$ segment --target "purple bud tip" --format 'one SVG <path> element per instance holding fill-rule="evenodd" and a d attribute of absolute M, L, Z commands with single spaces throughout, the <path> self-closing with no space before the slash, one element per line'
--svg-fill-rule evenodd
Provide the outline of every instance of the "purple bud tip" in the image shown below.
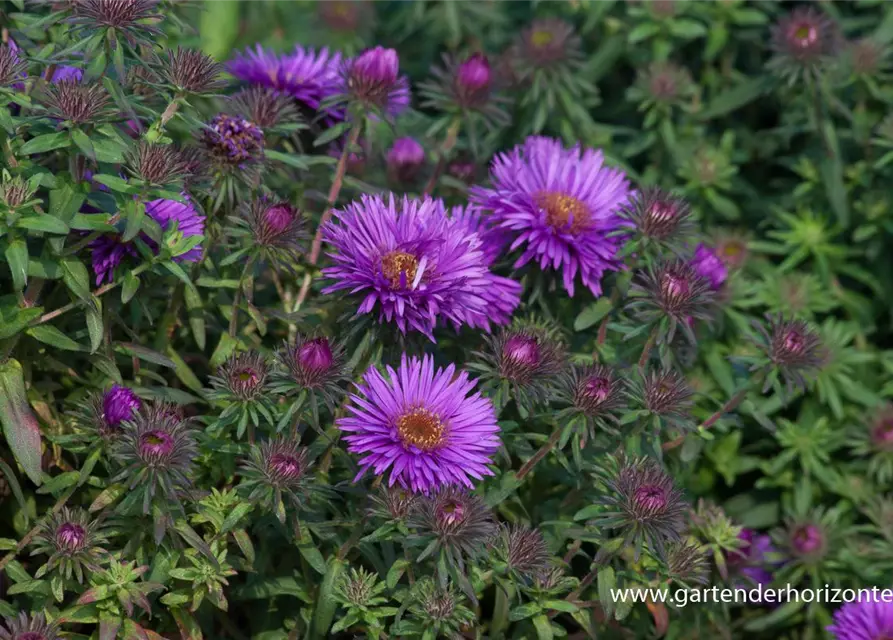
<path fill-rule="evenodd" d="M 134 412 L 140 409 L 141 405 L 140 399 L 135 395 L 133 391 L 125 387 L 118 385 L 113 385 L 103 396 L 102 404 L 103 406 L 103 418 L 108 425 L 112 427 L 118 427 L 122 421 L 129 420 L 133 417 Z"/>
<path fill-rule="evenodd" d="M 893 447 L 893 417 L 887 417 L 879 420 L 872 431 L 872 438 L 875 443 L 885 448 Z"/>
<path fill-rule="evenodd" d="M 420 143 L 411 137 L 404 137 L 396 139 L 387 156 L 388 164 L 393 168 L 405 168 L 410 167 L 415 168 L 421 165 L 425 159 L 425 152 Z"/>
<path fill-rule="evenodd" d="M 540 349 L 536 338 L 531 336 L 517 335 L 509 339 L 505 344 L 503 351 L 503 355 L 509 360 L 517 364 L 530 367 L 535 366 L 540 362 Z"/>
<path fill-rule="evenodd" d="M 652 221 L 656 223 L 664 223 L 672 221 L 677 215 L 677 208 L 672 202 L 660 201 L 656 201 L 648 208 L 648 214 Z"/>
<path fill-rule="evenodd" d="M 584 384 L 582 393 L 585 397 L 598 403 L 604 402 L 610 394 L 611 388 L 611 382 L 608 378 L 601 376 L 596 376 L 588 379 Z"/>
<path fill-rule="evenodd" d="M 303 468 L 299 459 L 290 455 L 282 453 L 277 453 L 270 457 L 269 466 L 272 471 L 279 476 L 290 479 L 299 477 L 303 472 Z"/>
<path fill-rule="evenodd" d="M 794 549 L 801 554 L 810 554 L 820 550 L 824 542 L 822 530 L 816 525 L 812 524 L 798 525 L 792 533 L 791 539 Z"/>
<path fill-rule="evenodd" d="M 724 263 L 717 255 L 715 251 L 702 244 L 698 246 L 691 265 L 700 276 L 709 281 L 713 290 L 719 290 L 727 279 L 728 275 L 728 271 Z"/>
<path fill-rule="evenodd" d="M 14 640 L 47 640 L 43 634 L 38 632 L 29 631 L 24 633 L 16 635 Z"/>
<path fill-rule="evenodd" d="M 690 291 L 690 287 L 688 282 L 685 278 L 675 274 L 669 273 L 664 275 L 661 285 L 662 291 L 665 297 L 670 298 L 677 298 L 686 296 Z"/>
<path fill-rule="evenodd" d="M 173 438 L 166 432 L 159 430 L 153 430 L 145 433 L 140 436 L 139 447 L 142 455 L 148 457 L 159 457 L 169 455 L 173 449 Z"/>
<path fill-rule="evenodd" d="M 291 225 L 294 220 L 294 212 L 292 208 L 286 204 L 277 204 L 266 209 L 264 213 L 264 222 L 268 230 L 275 234 L 281 234 Z"/>
<path fill-rule="evenodd" d="M 440 507 L 437 514 L 440 521 L 446 525 L 452 525 L 461 522 L 465 514 L 465 509 L 463 505 L 457 501 L 451 500 Z"/>
<path fill-rule="evenodd" d="M 84 528 L 78 524 L 66 522 L 61 525 L 58 530 L 56 536 L 57 545 L 61 548 L 70 551 L 74 551 L 78 549 L 83 545 L 86 535 Z"/>
<path fill-rule="evenodd" d="M 805 349 L 805 338 L 801 332 L 791 327 L 785 334 L 782 341 L 784 349 L 789 353 L 794 354 L 799 354 Z"/>
<path fill-rule="evenodd" d="M 819 37 L 819 33 L 816 25 L 806 20 L 795 21 L 789 26 L 788 37 L 790 42 L 796 46 L 805 49 L 815 44 Z"/>
<path fill-rule="evenodd" d="M 383 84 L 392 84 L 397 81 L 399 69 L 399 61 L 397 53 L 394 49 L 388 49 L 378 46 L 362 53 L 354 62 L 351 68 L 351 75 L 365 82 L 371 82 Z"/>
<path fill-rule="evenodd" d="M 666 493 L 661 487 L 653 485 L 646 485 L 637 489 L 634 496 L 635 503 L 643 509 L 654 510 L 663 508 L 666 504 Z"/>
<path fill-rule="evenodd" d="M 327 338 L 323 337 L 309 339 L 302 345 L 298 351 L 297 357 L 298 363 L 302 369 L 320 372 L 328 370 L 333 365 L 333 355 Z"/>
<path fill-rule="evenodd" d="M 487 58 L 482 54 L 478 53 L 473 55 L 459 65 L 457 72 L 457 83 L 464 89 L 472 91 L 480 91 L 489 88 L 492 79 L 491 68 Z"/>

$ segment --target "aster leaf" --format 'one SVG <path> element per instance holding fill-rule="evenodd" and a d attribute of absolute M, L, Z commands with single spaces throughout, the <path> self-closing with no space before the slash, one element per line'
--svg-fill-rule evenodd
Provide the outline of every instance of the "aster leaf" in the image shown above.
<path fill-rule="evenodd" d="M 42 214 L 19 218 L 16 222 L 16 227 L 33 231 L 57 234 L 65 234 L 69 232 L 69 227 L 66 223 L 51 215 Z"/>
<path fill-rule="evenodd" d="M 10 359 L 5 362 L 0 362 L 0 420 L 5 438 L 15 458 L 35 485 L 40 486 L 42 482 L 41 473 L 41 436 L 38 422 L 31 409 L 25 390 L 22 365 L 16 360 Z"/>
<path fill-rule="evenodd" d="M 4 252 L 16 290 L 22 291 L 27 283 L 28 251 L 27 245 L 24 240 L 16 239 L 9 242 Z"/>
<path fill-rule="evenodd" d="M 71 145 L 71 139 L 67 132 L 55 132 L 41 135 L 31 139 L 27 142 L 19 149 L 19 153 L 26 155 L 33 155 L 67 147 Z"/>

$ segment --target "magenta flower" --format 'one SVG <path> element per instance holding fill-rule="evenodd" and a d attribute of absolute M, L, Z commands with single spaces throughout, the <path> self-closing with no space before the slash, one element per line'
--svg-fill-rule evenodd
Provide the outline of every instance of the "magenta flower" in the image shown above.
<path fill-rule="evenodd" d="M 712 289 L 715 291 L 720 289 L 727 279 L 728 275 L 728 270 L 723 262 L 712 249 L 711 249 L 700 243 L 697 248 L 694 256 L 690 263 L 697 273 L 699 275 L 710 282 Z"/>
<path fill-rule="evenodd" d="M 318 51 L 310 47 L 306 48 L 298 45 L 291 54 L 277 54 L 258 45 L 253 49 L 249 48 L 239 54 L 227 64 L 228 71 L 238 79 L 253 84 L 271 88 L 291 96 L 304 105 L 315 110 L 319 108 L 322 101 L 336 92 L 339 85 L 339 70 L 341 63 L 340 53 L 330 53 L 326 47 Z"/>
<path fill-rule="evenodd" d="M 396 51 L 378 46 L 363 52 L 357 57 L 346 61 L 342 67 L 339 93 L 360 104 L 380 110 L 390 117 L 395 117 L 401 113 L 409 106 L 410 100 L 409 82 L 406 76 L 399 75 L 399 60 Z"/>
<path fill-rule="evenodd" d="M 743 543 L 740 547 L 729 552 L 726 559 L 727 565 L 732 572 L 743 576 L 754 584 L 768 585 L 773 579 L 772 574 L 765 568 L 769 563 L 767 557 L 775 552 L 770 536 L 760 534 L 752 529 L 742 528 L 738 536 Z"/>
<path fill-rule="evenodd" d="M 835 612 L 833 625 L 827 627 L 827 631 L 833 633 L 836 640 L 882 640 L 893 637 L 893 603 L 869 600 L 846 603 Z"/>
<path fill-rule="evenodd" d="M 559 140 L 542 137 L 529 137 L 524 144 L 496 157 L 491 166 L 492 188 L 476 187 L 471 190 L 471 202 L 490 212 L 493 226 L 510 234 L 512 241 L 510 251 L 522 246 L 523 252 L 514 265 L 517 269 L 532 261 L 538 262 L 540 268 L 560 271 L 565 289 L 573 296 L 575 278 L 579 272 L 583 284 L 597 296 L 601 294 L 601 279 L 605 271 L 618 269 L 620 264 L 616 254 L 623 239 L 616 234 L 625 224 L 619 214 L 631 195 L 629 182 L 622 171 L 604 167 L 602 152 L 576 146 L 566 150 Z"/>
<path fill-rule="evenodd" d="M 120 426 L 121 422 L 131 420 L 135 412 L 141 408 L 142 402 L 131 389 L 115 384 L 107 391 L 102 395 L 102 417 L 106 425 L 112 428 L 116 428 Z"/>
<path fill-rule="evenodd" d="M 349 415 L 338 420 L 336 424 L 345 433 L 349 451 L 363 456 L 359 462 L 361 469 L 357 479 L 370 469 L 378 476 L 390 471 L 389 487 L 397 483 L 414 491 L 426 493 L 439 486 L 459 484 L 472 487 L 471 478 L 478 479 L 493 473 L 487 466 L 500 445 L 499 430 L 491 401 L 477 393 L 470 394 L 476 385 L 465 372 L 457 372 L 454 365 L 436 369 L 430 355 L 420 359 L 404 355 L 397 370 L 387 366 L 387 378 L 374 368 L 367 372 L 348 406 Z"/>
<path fill-rule="evenodd" d="M 399 182 L 410 182 L 417 176 L 425 161 L 425 151 L 421 144 L 413 138 L 408 136 L 396 139 L 387 154 L 387 164 L 389 173 Z"/>

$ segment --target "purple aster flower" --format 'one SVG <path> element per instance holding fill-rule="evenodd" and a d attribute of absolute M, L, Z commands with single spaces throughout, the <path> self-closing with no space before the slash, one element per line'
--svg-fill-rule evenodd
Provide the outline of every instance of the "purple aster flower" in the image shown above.
<path fill-rule="evenodd" d="M 436 369 L 430 355 L 420 359 L 404 355 L 397 371 L 387 366 L 387 379 L 376 369 L 368 370 L 348 405 L 349 416 L 337 420 L 337 426 L 345 433 L 350 452 L 365 455 L 360 461 L 361 476 L 370 469 L 379 476 L 390 470 L 389 487 L 398 482 L 416 492 L 427 492 L 439 486 L 459 484 L 472 487 L 471 478 L 479 479 L 492 474 L 487 465 L 500 445 L 499 430 L 491 401 L 478 393 L 470 394 L 475 385 L 466 372 L 457 372 L 454 365 Z"/>
<path fill-rule="evenodd" d="M 71 66 L 64 65 L 57 67 L 52 76 L 52 82 L 56 83 L 66 81 L 81 82 L 83 78 L 83 69 Z"/>
<path fill-rule="evenodd" d="M 104 235 L 96 238 L 89 245 L 91 252 L 91 260 L 97 286 L 105 281 L 112 282 L 114 278 L 114 271 L 125 257 L 135 257 L 139 254 L 132 243 L 122 241 L 119 235 Z"/>
<path fill-rule="evenodd" d="M 291 96 L 300 103 L 314 110 L 319 108 L 322 101 L 336 92 L 340 84 L 339 71 L 341 64 L 340 53 L 330 53 L 326 47 L 318 51 L 298 45 L 291 54 L 277 54 L 258 45 L 253 49 L 247 49 L 227 64 L 228 71 L 238 79 L 257 85 L 265 86 L 282 92 Z"/>
<path fill-rule="evenodd" d="M 251 122 L 243 118 L 221 113 L 214 117 L 201 133 L 201 141 L 219 169 L 243 169 L 249 165 L 255 165 L 263 161 L 264 153 L 264 135 L 262 130 Z"/>
<path fill-rule="evenodd" d="M 602 152 L 575 146 L 566 150 L 559 140 L 542 137 L 531 137 L 510 152 L 498 155 L 491 166 L 492 188 L 475 187 L 471 192 L 472 202 L 491 212 L 494 226 L 512 233 L 511 250 L 523 246 L 524 250 L 514 265 L 516 269 L 535 259 L 542 269 L 550 268 L 561 271 L 565 289 L 573 296 L 575 276 L 579 273 L 583 283 L 597 296 L 601 294 L 601 278 L 605 271 L 620 268 L 616 255 L 622 240 L 615 232 L 625 225 L 619 214 L 631 195 L 629 182 L 621 171 L 604 167 Z"/>
<path fill-rule="evenodd" d="M 712 249 L 711 249 L 700 243 L 697 248 L 694 256 L 690 263 L 701 277 L 709 281 L 714 291 L 719 290 L 727 279 L 728 275 L 728 270 L 723 262 Z"/>
<path fill-rule="evenodd" d="M 395 50 L 378 46 L 365 51 L 355 58 L 347 60 L 342 66 L 339 93 L 367 108 L 371 107 L 380 110 L 389 116 L 396 117 L 408 107 L 410 102 L 409 82 L 406 76 L 399 75 L 399 59 Z"/>
<path fill-rule="evenodd" d="M 142 406 L 142 402 L 131 389 L 115 384 L 107 391 L 102 395 L 102 419 L 107 426 L 113 428 L 118 428 L 123 421 L 131 420 L 135 412 L 139 410 Z"/>
<path fill-rule="evenodd" d="M 40 613 L 30 616 L 22 610 L 17 617 L 3 617 L 3 623 L 0 627 L 0 640 L 58 640 L 59 636 L 57 632 L 59 631 L 57 623 L 48 623 L 44 615 Z"/>
<path fill-rule="evenodd" d="M 419 142 L 410 136 L 396 139 L 387 154 L 387 164 L 389 173 L 395 181 L 403 183 L 410 182 L 416 178 L 425 161 L 425 150 Z"/>
<path fill-rule="evenodd" d="M 484 300 L 478 293 L 487 282 L 488 271 L 484 263 L 477 236 L 464 233 L 447 217 L 442 201 L 429 199 L 417 200 L 406 198 L 398 201 L 392 193 L 386 201 L 377 196 L 365 196 L 335 214 L 337 219 L 327 226 L 324 236 L 333 249 L 329 253 L 335 264 L 322 272 L 336 282 L 324 289 L 325 293 L 346 290 L 353 294 L 364 294 L 357 313 L 369 313 L 379 306 L 379 322 L 395 322 L 402 333 L 414 329 L 434 340 L 432 332 L 440 319 L 459 325 L 473 322 L 472 317 L 486 312 Z"/>
<path fill-rule="evenodd" d="M 766 585 L 772 582 L 772 574 L 765 568 L 768 563 L 767 556 L 776 552 L 769 536 L 760 534 L 752 529 L 742 528 L 737 537 L 743 542 L 740 547 L 728 553 L 726 563 L 731 571 L 743 576 L 752 583 Z"/>
<path fill-rule="evenodd" d="M 175 200 L 159 199 L 151 201 L 146 204 L 146 214 L 152 217 L 166 232 L 172 223 L 177 223 L 177 230 L 185 237 L 200 236 L 204 234 L 204 216 L 200 215 L 189 201 L 188 197 L 184 194 L 185 202 L 179 202 Z M 175 262 L 195 262 L 200 260 L 203 254 L 201 246 L 197 246 L 173 258 Z"/>
<path fill-rule="evenodd" d="M 869 599 L 865 601 L 857 601 L 846 603 L 835 612 L 833 625 L 827 627 L 827 631 L 833 633 L 836 640 L 885 640 L 893 637 L 893 603 Z"/>

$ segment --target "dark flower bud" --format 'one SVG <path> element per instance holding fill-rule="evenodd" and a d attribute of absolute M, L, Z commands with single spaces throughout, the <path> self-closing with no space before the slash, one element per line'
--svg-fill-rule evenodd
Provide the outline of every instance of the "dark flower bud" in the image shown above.
<path fill-rule="evenodd" d="M 532 577 L 545 572 L 549 569 L 550 553 L 540 530 L 520 525 L 509 525 L 501 527 L 500 542 L 500 553 L 509 571 L 513 571 L 525 577 Z"/>
<path fill-rule="evenodd" d="M 8 174 L 4 174 L 2 184 L 0 187 L 0 200 L 5 204 L 8 209 L 13 210 L 29 201 L 35 192 L 24 179 L 19 176 L 9 178 Z"/>
<path fill-rule="evenodd" d="M 403 520 L 411 513 L 418 498 L 418 496 L 401 487 L 388 487 L 381 490 L 375 495 L 372 498 L 374 505 L 372 510 L 374 514 L 385 520 Z"/>
<path fill-rule="evenodd" d="M 171 145 L 152 144 L 141 140 L 136 151 L 128 159 L 128 168 L 134 176 L 155 186 L 165 186 L 181 183 L 184 177 L 188 173 L 186 164 L 177 149 Z"/>
<path fill-rule="evenodd" d="M 343 574 L 336 588 L 336 598 L 346 605 L 362 608 L 376 604 L 375 600 L 382 602 L 383 598 L 376 598 L 377 594 L 385 587 L 379 583 L 377 574 L 361 569 L 352 569 L 349 574 Z"/>
<path fill-rule="evenodd" d="M 412 599 L 409 609 L 411 616 L 421 628 L 431 632 L 436 637 L 458 637 L 462 628 L 475 620 L 475 614 L 464 605 L 451 585 L 442 586 L 436 581 L 429 578 L 425 578 L 417 583 L 412 592 Z"/>
<path fill-rule="evenodd" d="M 812 6 L 807 7 L 801 6 L 779 20 L 773 27 L 771 33 L 771 47 L 775 55 L 770 62 L 771 67 L 790 81 L 794 81 L 802 74 L 814 74 L 820 71 L 825 62 L 837 52 L 840 42 L 838 27 L 828 15 Z"/>
<path fill-rule="evenodd" d="M 101 31 L 112 29 L 121 33 L 133 46 L 138 38 L 146 41 L 149 37 L 161 34 L 161 30 L 149 23 L 164 16 L 156 12 L 160 0 L 72 0 L 73 16 L 70 20 L 77 28 L 84 27 L 90 30 Z"/>
<path fill-rule="evenodd" d="M 658 103 L 667 104 L 673 104 L 690 93 L 693 86 L 691 77 L 687 70 L 671 62 L 657 62 L 651 64 L 645 72 L 641 74 L 639 82 L 651 100 Z"/>
<path fill-rule="evenodd" d="M 603 365 L 596 365 L 585 368 L 574 368 L 574 405 L 586 414 L 591 416 L 607 414 L 619 407 L 623 402 L 621 391 L 623 387 L 622 381 L 618 378 L 613 370 Z"/>
<path fill-rule="evenodd" d="M 294 345 L 285 345 L 276 356 L 280 367 L 277 376 L 276 390 L 287 393 L 308 390 L 315 393 L 320 393 L 325 401 L 330 404 L 342 393 L 340 382 L 345 379 L 343 347 L 324 336 L 306 336 L 298 335 Z"/>
<path fill-rule="evenodd" d="M 644 238 L 662 242 L 675 238 L 683 239 L 694 231 L 694 226 L 690 218 L 690 209 L 687 203 L 683 199 L 656 188 L 645 188 L 636 197 L 631 207 L 627 207 L 624 211 L 624 215 L 633 222 L 638 233 Z"/>
<path fill-rule="evenodd" d="M 185 49 L 178 46 L 175 51 L 168 50 L 166 59 L 161 65 L 160 74 L 167 83 L 178 93 L 194 94 L 203 94 L 217 91 L 225 86 L 225 82 L 220 79 L 223 67 L 206 54 L 200 51 Z"/>
<path fill-rule="evenodd" d="M 254 351 L 233 355 L 218 369 L 217 376 L 212 379 L 212 384 L 216 387 L 225 389 L 232 396 L 239 401 L 246 402 L 257 399 L 264 393 L 268 372 L 268 367 L 262 355 Z"/>
<path fill-rule="evenodd" d="M 457 85 L 464 91 L 472 92 L 477 92 L 489 89 L 492 81 L 492 74 L 490 65 L 485 55 L 477 53 L 471 56 L 463 62 L 459 64 L 456 76 Z"/>
<path fill-rule="evenodd" d="M 292 99 L 282 93 L 266 87 L 252 86 L 241 90 L 228 99 L 229 105 L 233 113 L 252 122 L 262 129 L 267 129 L 283 124 L 292 124 L 299 121 L 300 117 Z"/>
<path fill-rule="evenodd" d="M 480 497 L 470 494 L 465 489 L 450 485 L 439 489 L 430 495 L 419 497 L 409 518 L 409 526 L 417 530 L 422 537 L 435 539 L 437 547 L 451 553 L 470 558 L 476 557 L 482 553 L 486 544 L 492 540 L 497 530 L 491 511 Z"/>
<path fill-rule="evenodd" d="M 666 417 L 673 417 L 679 420 L 687 420 L 689 410 L 693 403 L 693 391 L 682 374 L 673 369 L 646 373 L 644 380 L 644 407 L 651 413 Z"/>
<path fill-rule="evenodd" d="M 667 575 L 672 579 L 683 584 L 698 584 L 703 585 L 708 582 L 709 570 L 706 549 L 697 543 L 689 542 L 675 542 L 669 544 L 665 552 L 665 558 L 667 569 Z"/>
<path fill-rule="evenodd" d="M 131 420 L 136 412 L 142 408 L 142 402 L 131 389 L 114 384 L 110 389 L 103 394 L 101 398 L 102 409 L 101 417 L 105 426 L 111 429 L 116 429 L 120 427 L 122 422 Z"/>
<path fill-rule="evenodd" d="M 20 82 L 27 65 L 18 55 L 16 50 L 6 43 L 0 43 L 0 87 L 9 87 Z"/>
<path fill-rule="evenodd" d="M 418 175 L 425 161 L 425 150 L 418 141 L 411 137 L 402 137 L 395 140 L 387 155 L 387 167 L 392 179 L 401 183 L 408 183 L 413 181 Z"/>
<path fill-rule="evenodd" d="M 79 582 L 83 582 L 85 571 L 98 571 L 102 560 L 107 552 L 101 547 L 108 542 L 105 532 L 101 527 L 99 521 L 94 520 L 86 510 L 64 507 L 58 512 L 51 515 L 39 528 L 33 542 L 34 548 L 32 555 L 47 555 L 49 560 L 38 570 L 36 577 L 40 578 L 49 572 L 57 571 L 66 579 L 76 578 Z"/>
<path fill-rule="evenodd" d="M 240 465 L 240 474 L 243 479 L 239 489 L 248 493 L 248 499 L 275 513 L 280 522 L 284 523 L 287 517 L 286 506 L 290 507 L 294 513 L 302 509 L 311 491 L 310 460 L 306 449 L 294 438 L 278 438 L 266 441 L 252 448 L 247 459 Z"/>
<path fill-rule="evenodd" d="M 264 135 L 261 129 L 248 120 L 226 114 L 216 115 L 201 133 L 201 141 L 218 168 L 231 170 L 261 163 L 264 156 Z"/>
<path fill-rule="evenodd" d="M 57 623 L 48 623 L 43 613 L 31 616 L 22 610 L 16 617 L 4 617 L 4 624 L 0 626 L 0 640 L 59 640 Z"/>
<path fill-rule="evenodd" d="M 808 383 L 807 379 L 816 373 L 825 360 L 825 354 L 821 338 L 807 322 L 799 320 L 787 321 L 780 316 L 768 317 L 768 327 L 757 325 L 762 348 L 770 363 L 782 376 L 789 391 L 795 388 L 804 389 Z M 767 379 L 767 388 L 771 381 Z"/>
<path fill-rule="evenodd" d="M 85 541 L 86 535 L 84 528 L 75 523 L 65 522 L 57 529 L 55 538 L 57 546 L 69 552 L 73 552 L 78 550 L 83 547 Z"/>
<path fill-rule="evenodd" d="M 870 37 L 865 37 L 850 43 L 848 47 L 847 56 L 852 73 L 856 75 L 871 76 L 887 70 L 889 66 L 889 58 L 890 48 Z"/>
<path fill-rule="evenodd" d="M 788 531 L 788 544 L 792 554 L 802 559 L 818 559 L 824 556 L 827 550 L 827 534 L 821 525 L 810 522 L 803 522 L 790 525 Z"/>
<path fill-rule="evenodd" d="M 94 122 L 104 111 L 109 102 L 109 95 L 104 86 L 96 83 L 84 84 L 76 80 L 70 79 L 51 84 L 45 88 L 43 100 L 52 115 L 76 125 L 81 125 Z"/>

